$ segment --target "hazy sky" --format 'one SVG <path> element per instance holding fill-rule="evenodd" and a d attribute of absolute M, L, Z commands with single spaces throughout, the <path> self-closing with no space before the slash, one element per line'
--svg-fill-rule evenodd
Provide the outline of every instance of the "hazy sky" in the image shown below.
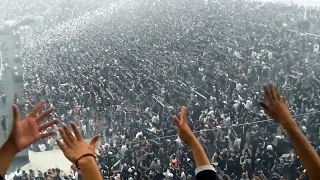
<path fill-rule="evenodd" d="M 293 2 L 297 4 L 311 5 L 320 6 L 320 0 L 260 0 L 263 1 L 267 1 L 278 2 L 289 3 Z"/>

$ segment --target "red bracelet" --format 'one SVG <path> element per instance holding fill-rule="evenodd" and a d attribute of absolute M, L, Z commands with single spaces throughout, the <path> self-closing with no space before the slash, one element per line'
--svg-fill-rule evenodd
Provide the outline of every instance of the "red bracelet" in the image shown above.
<path fill-rule="evenodd" d="M 83 155 L 77 159 L 75 165 L 76 163 L 76 166 L 80 171 L 80 167 L 78 165 L 78 161 L 82 158 L 88 156 L 92 156 L 95 160 L 96 156 L 90 153 L 88 153 Z"/>

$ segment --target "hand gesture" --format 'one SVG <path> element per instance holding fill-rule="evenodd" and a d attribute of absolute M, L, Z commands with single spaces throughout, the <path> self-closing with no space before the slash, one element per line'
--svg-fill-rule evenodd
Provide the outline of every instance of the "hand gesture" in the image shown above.
<path fill-rule="evenodd" d="M 181 107 L 180 117 L 181 119 L 179 120 L 175 115 L 173 120 L 174 122 L 176 127 L 179 134 L 180 139 L 190 147 L 191 146 L 193 141 L 197 139 L 196 138 L 188 125 L 187 118 L 187 108 L 184 106 Z"/>
<path fill-rule="evenodd" d="M 40 103 L 36 105 L 32 112 L 28 114 L 26 118 L 24 120 L 20 120 L 20 113 L 18 107 L 15 105 L 11 106 L 13 107 L 13 122 L 11 131 L 8 138 L 7 142 L 12 145 L 14 151 L 17 153 L 24 149 L 36 141 L 43 138 L 47 138 L 48 137 L 56 134 L 56 132 L 52 131 L 53 132 L 42 133 L 40 133 L 58 122 L 58 120 L 53 120 L 49 122 L 40 125 L 38 124 L 51 114 L 54 110 L 54 108 L 51 108 L 46 111 L 40 115 L 38 115 L 39 112 L 45 103 L 46 102 L 42 101 Z"/>
<path fill-rule="evenodd" d="M 101 135 L 98 135 L 94 136 L 89 144 L 84 140 L 76 126 L 74 122 L 71 122 L 71 126 L 73 130 L 75 135 L 73 135 L 65 124 L 63 124 L 62 128 L 59 129 L 59 132 L 62 137 L 64 144 L 59 140 L 57 140 L 57 143 L 63 152 L 67 159 L 71 161 L 72 163 L 76 163 L 76 160 L 82 156 L 86 154 L 91 154 L 95 155 L 95 149 L 96 143 L 100 136 Z"/>
<path fill-rule="evenodd" d="M 271 84 L 268 89 L 266 85 L 263 86 L 266 100 L 266 103 L 259 101 L 259 103 L 264 109 L 266 114 L 272 118 L 277 122 L 281 124 L 285 128 L 295 123 L 293 119 L 292 119 L 286 103 L 285 95 L 280 96 L 278 91 L 276 87 L 275 86 Z"/>

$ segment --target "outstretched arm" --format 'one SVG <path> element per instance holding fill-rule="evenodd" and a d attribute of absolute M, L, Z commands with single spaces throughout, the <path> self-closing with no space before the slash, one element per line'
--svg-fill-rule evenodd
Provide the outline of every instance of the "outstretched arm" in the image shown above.
<path fill-rule="evenodd" d="M 285 128 L 288 134 L 292 141 L 296 151 L 300 158 L 301 162 L 306 169 L 309 176 L 311 180 L 316 179 L 320 179 L 320 173 L 319 175 L 320 169 L 320 160 L 318 155 L 307 139 L 296 124 L 292 124 L 291 126 L 286 126 Z M 292 121 L 294 121 L 293 118 Z"/>
<path fill-rule="evenodd" d="M 290 114 L 286 102 L 284 95 L 281 97 L 277 89 L 274 85 L 270 85 L 270 87 L 264 86 L 264 90 L 266 99 L 266 103 L 262 102 L 259 102 L 264 109 L 267 114 L 277 122 L 281 124 L 286 130 L 294 145 L 296 151 L 299 156 L 301 161 L 303 165 L 306 169 L 310 179 L 315 180 L 320 179 L 320 160 L 318 155 L 311 145 L 307 139 L 303 134 Z"/>
<path fill-rule="evenodd" d="M 59 133 L 60 133 L 63 139 L 64 144 L 59 140 L 57 140 L 57 143 L 64 154 L 68 160 L 75 164 L 77 168 L 81 169 L 81 174 L 84 180 L 101 180 L 103 179 L 100 172 L 99 168 L 95 160 L 95 151 L 96 143 L 100 136 L 98 135 L 94 136 L 90 143 L 89 144 L 85 141 L 81 135 L 81 134 L 74 123 L 72 121 L 71 126 L 74 132 L 74 136 L 69 130 L 68 127 L 64 124 L 63 123 L 63 127 L 59 129 Z"/>
<path fill-rule="evenodd" d="M 18 107 L 15 105 L 13 105 L 13 122 L 11 131 L 8 138 L 0 149 L 0 174 L 3 178 L 13 159 L 17 153 L 26 148 L 39 139 L 48 137 L 52 135 L 56 134 L 56 132 L 40 133 L 58 122 L 57 120 L 53 120 L 49 122 L 40 125 L 40 122 L 50 115 L 54 110 L 54 108 L 51 108 L 45 112 L 40 115 L 38 115 L 45 102 L 41 101 L 40 103 L 36 105 L 32 112 L 28 114 L 28 115 L 24 120 L 20 120 L 20 113 Z"/>
<path fill-rule="evenodd" d="M 192 151 L 193 155 L 196 165 L 197 169 L 196 170 L 196 177 L 197 179 L 206 180 L 214 180 L 218 179 L 214 168 L 210 163 L 210 162 L 202 146 L 197 139 L 189 127 L 187 121 L 187 108 L 185 107 L 181 107 L 180 117 L 180 121 L 175 115 L 174 118 L 174 122 L 177 128 L 178 133 L 180 138 L 183 142 L 187 144 Z"/>

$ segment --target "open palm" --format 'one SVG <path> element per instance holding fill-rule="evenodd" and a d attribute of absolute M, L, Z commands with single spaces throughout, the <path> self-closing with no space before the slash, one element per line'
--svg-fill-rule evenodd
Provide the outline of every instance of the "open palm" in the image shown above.
<path fill-rule="evenodd" d="M 54 110 L 54 108 L 51 108 L 46 111 L 40 115 L 38 115 L 39 112 L 45 103 L 46 102 L 42 101 L 40 103 L 36 105 L 32 112 L 28 114 L 26 118 L 24 120 L 20 120 L 20 113 L 18 107 L 15 105 L 13 105 L 13 122 L 11 131 L 8 140 L 13 146 L 15 151 L 19 152 L 27 147 L 36 141 L 42 138 L 45 138 L 53 135 L 57 133 L 55 131 L 51 132 L 43 133 L 41 132 L 45 130 L 58 122 L 58 120 L 53 120 L 49 122 L 39 125 L 39 123 L 51 114 Z"/>

